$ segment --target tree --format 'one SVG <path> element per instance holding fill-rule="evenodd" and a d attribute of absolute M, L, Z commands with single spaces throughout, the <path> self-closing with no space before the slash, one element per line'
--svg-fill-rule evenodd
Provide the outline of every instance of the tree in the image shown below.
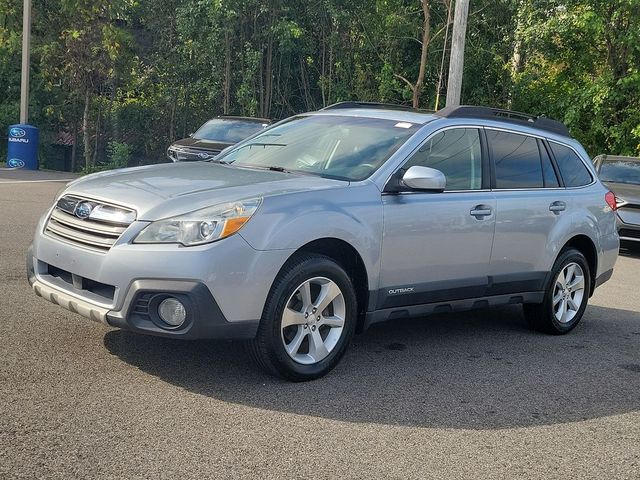
<path fill-rule="evenodd" d="M 640 18 L 640 0 L 591 1 L 574 0 L 561 3 L 550 1 L 525 2 L 525 16 L 518 40 L 522 46 L 521 72 L 516 74 L 513 98 L 514 108 L 549 115 L 563 120 L 591 153 L 639 154 L 640 148 L 640 32 L 636 19 Z"/>
<path fill-rule="evenodd" d="M 403 76 L 399 74 L 395 74 L 395 76 L 403 81 L 408 85 L 412 92 L 412 104 L 413 108 L 419 108 L 420 96 L 424 82 L 424 79 L 430 40 L 430 6 L 428 0 L 420 0 L 422 8 L 423 19 L 422 30 L 421 50 L 418 74 L 416 81 L 413 83 L 408 80 Z"/>
<path fill-rule="evenodd" d="M 31 121 L 40 127 L 44 162 L 51 162 L 57 152 L 50 145 L 62 134 L 79 140 L 72 150 L 84 158 L 84 167 L 93 169 L 109 163 L 113 141 L 131 153 L 130 165 L 162 161 L 168 143 L 193 131 L 206 120 L 218 114 L 246 114 L 283 118 L 343 100 L 381 101 L 427 108 L 435 107 L 446 73 L 452 0 L 151 0 L 33 0 Z M 463 103 L 512 108 L 562 119 L 592 153 L 640 153 L 640 31 L 637 27 L 640 0 L 475 0 L 470 3 L 462 93 Z M 18 120 L 21 8 L 17 0 L 0 0 L 0 86 L 5 94 L 0 103 L 2 128 Z"/>
<path fill-rule="evenodd" d="M 70 101 L 83 103 L 82 112 L 81 128 L 83 139 L 85 165 L 86 169 L 95 163 L 95 150 L 91 140 L 91 116 L 92 98 L 105 92 L 105 83 L 116 70 L 117 65 L 123 63 L 124 48 L 130 40 L 127 33 L 117 24 L 125 4 L 106 0 L 94 1 L 74 1 L 62 0 L 57 6 L 60 11 L 58 28 L 59 34 L 48 39 L 48 43 L 41 47 L 42 57 L 44 65 L 43 74 L 50 84 L 64 85 L 70 89 Z M 94 139 L 97 147 L 99 133 L 99 120 Z"/>

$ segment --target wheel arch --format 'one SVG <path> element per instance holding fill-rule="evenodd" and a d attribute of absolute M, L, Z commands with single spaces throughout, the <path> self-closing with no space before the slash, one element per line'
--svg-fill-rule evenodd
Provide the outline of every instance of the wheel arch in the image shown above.
<path fill-rule="evenodd" d="M 368 306 L 370 294 L 369 289 L 369 279 L 366 265 L 357 249 L 347 242 L 337 238 L 328 237 L 317 239 L 309 242 L 298 248 L 289 258 L 287 262 L 296 255 L 302 253 L 312 253 L 327 256 L 335 261 L 344 268 L 351 279 L 356 295 L 358 306 L 358 321 L 356 327 L 356 331 L 362 331 L 364 323 L 364 319 Z"/>
<path fill-rule="evenodd" d="M 582 234 L 578 234 L 568 240 L 559 251 L 558 257 L 565 251 L 570 248 L 574 248 L 582 253 L 586 257 L 590 272 L 590 295 L 593 295 L 597 273 L 598 261 L 598 255 L 596 246 L 592 239 L 586 235 Z"/>

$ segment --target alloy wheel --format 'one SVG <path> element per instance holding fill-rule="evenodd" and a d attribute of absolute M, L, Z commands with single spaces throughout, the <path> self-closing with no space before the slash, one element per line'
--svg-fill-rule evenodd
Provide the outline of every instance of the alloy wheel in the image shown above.
<path fill-rule="evenodd" d="M 296 362 L 307 365 L 318 363 L 329 355 L 336 346 L 344 330 L 346 311 L 345 299 L 341 290 L 335 282 L 325 277 L 314 277 L 304 282 L 296 288 L 286 303 L 281 319 L 281 336 L 285 349 L 290 357 Z"/>
<path fill-rule="evenodd" d="M 561 270 L 556 278 L 552 300 L 553 315 L 558 322 L 564 324 L 571 322 L 577 314 L 583 302 L 585 290 L 585 279 L 583 270 L 579 264 L 571 262 Z"/>

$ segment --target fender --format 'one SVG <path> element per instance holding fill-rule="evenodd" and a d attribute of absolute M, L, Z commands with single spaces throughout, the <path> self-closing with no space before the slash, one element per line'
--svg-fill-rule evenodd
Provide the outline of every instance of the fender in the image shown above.
<path fill-rule="evenodd" d="M 380 258 L 383 224 L 383 211 L 380 191 L 371 182 L 362 182 L 343 188 L 319 191 L 308 191 L 282 196 L 265 197 L 259 214 L 238 233 L 256 250 L 295 250 L 312 241 L 325 238 L 335 238 L 346 242 L 353 246 L 360 255 L 365 265 L 370 288 L 377 288 L 380 268 Z"/>

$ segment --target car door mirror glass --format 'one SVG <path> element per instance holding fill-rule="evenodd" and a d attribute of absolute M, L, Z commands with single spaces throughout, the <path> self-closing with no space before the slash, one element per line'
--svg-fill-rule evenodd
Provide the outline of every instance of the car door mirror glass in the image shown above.
<path fill-rule="evenodd" d="M 403 174 L 402 181 L 405 186 L 415 190 L 433 191 L 440 192 L 444 190 L 446 186 L 446 177 L 441 171 L 433 168 L 421 166 L 412 166 Z"/>

